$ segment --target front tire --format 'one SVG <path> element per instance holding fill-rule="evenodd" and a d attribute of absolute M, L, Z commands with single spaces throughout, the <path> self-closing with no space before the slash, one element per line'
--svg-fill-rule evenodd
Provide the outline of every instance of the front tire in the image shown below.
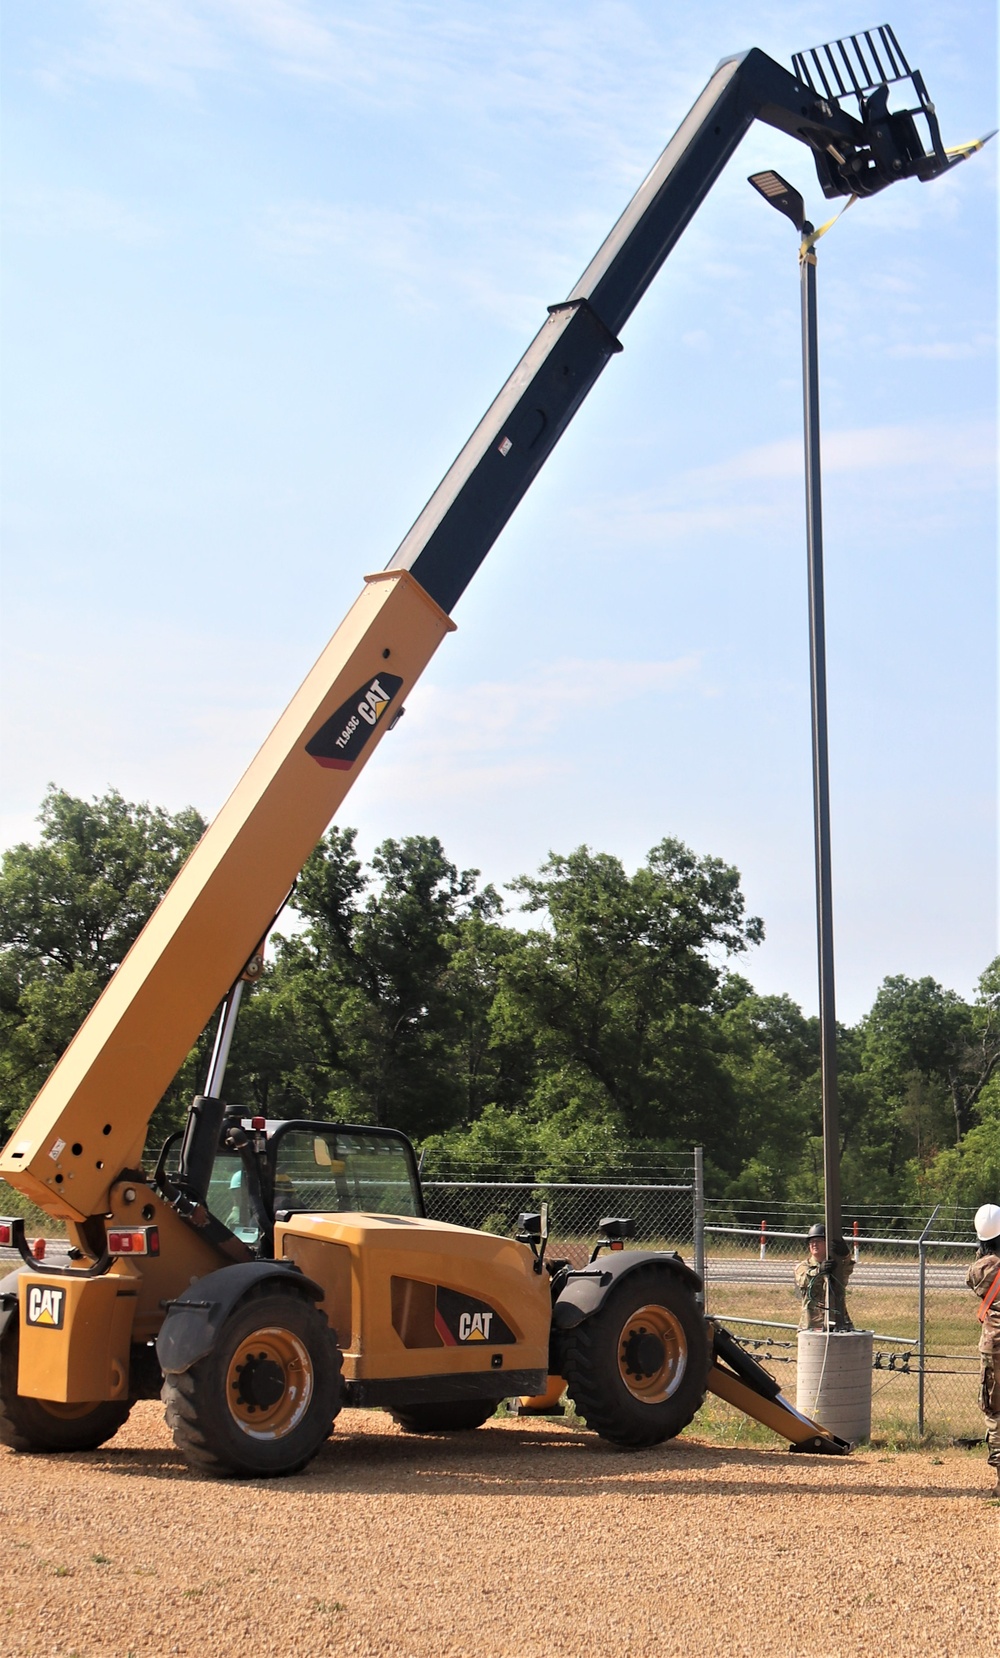
<path fill-rule="evenodd" d="M 650 1262 L 632 1271 L 614 1287 L 598 1311 L 562 1337 L 562 1370 L 570 1398 L 588 1426 L 609 1442 L 628 1448 L 650 1446 L 676 1436 L 690 1422 L 704 1399 L 709 1357 L 703 1317 L 691 1293 L 668 1268 Z"/>
<path fill-rule="evenodd" d="M 22 1396 L 17 1392 L 19 1340 L 18 1319 L 13 1315 L 0 1344 L 0 1442 L 19 1452 L 69 1452 L 94 1450 L 113 1437 L 129 1417 L 130 1401 L 98 1401 L 79 1404 L 61 1403 Z"/>
<path fill-rule="evenodd" d="M 309 1462 L 329 1436 L 341 1405 L 342 1356 L 324 1315 L 303 1296 L 263 1285 L 239 1303 L 222 1327 L 213 1349 L 184 1372 L 166 1374 L 161 1395 L 175 1443 L 191 1467 L 211 1474 L 244 1478 L 285 1476 L 297 1472 Z"/>
<path fill-rule="evenodd" d="M 477 1429 L 496 1413 L 497 1400 L 473 1400 L 436 1404 L 414 1405 L 404 1410 L 391 1412 L 392 1418 L 406 1433 L 445 1433 Z"/>

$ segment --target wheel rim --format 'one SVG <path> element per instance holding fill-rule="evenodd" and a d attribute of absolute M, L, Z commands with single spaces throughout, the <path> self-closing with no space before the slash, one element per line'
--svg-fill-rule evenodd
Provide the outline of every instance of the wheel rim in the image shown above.
<path fill-rule="evenodd" d="M 82 1419 L 99 1409 L 99 1402 L 71 1403 L 42 1400 L 35 1401 L 47 1414 L 60 1421 L 74 1421 Z"/>
<path fill-rule="evenodd" d="M 242 1432 L 255 1439 L 275 1439 L 283 1437 L 295 1428 L 307 1410 L 314 1388 L 314 1368 L 307 1347 L 293 1332 L 280 1327 L 269 1327 L 255 1331 L 238 1345 L 229 1364 L 226 1382 L 226 1397 L 231 1416 Z"/>
<path fill-rule="evenodd" d="M 659 1404 L 670 1398 L 680 1384 L 687 1366 L 688 1350 L 687 1338 L 677 1318 L 664 1305 L 650 1304 L 635 1310 L 623 1325 L 618 1342 L 618 1366 L 623 1383 L 633 1397 L 646 1404 Z"/>

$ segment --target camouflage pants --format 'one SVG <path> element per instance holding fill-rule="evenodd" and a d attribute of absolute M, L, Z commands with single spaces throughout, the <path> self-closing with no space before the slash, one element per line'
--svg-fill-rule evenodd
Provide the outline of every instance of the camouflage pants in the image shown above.
<path fill-rule="evenodd" d="M 983 1358 L 980 1404 L 985 1420 L 989 1464 L 1000 1472 L 1000 1377 L 995 1370 L 993 1358 Z"/>

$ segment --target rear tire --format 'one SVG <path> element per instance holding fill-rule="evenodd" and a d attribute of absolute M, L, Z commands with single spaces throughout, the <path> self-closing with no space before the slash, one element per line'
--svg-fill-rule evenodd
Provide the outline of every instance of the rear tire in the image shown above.
<path fill-rule="evenodd" d="M 68 1404 L 21 1396 L 17 1390 L 19 1342 L 19 1329 L 16 1316 L 12 1316 L 0 1345 L 0 1443 L 20 1452 L 69 1452 L 93 1450 L 113 1437 L 129 1417 L 131 1401 L 97 1401 L 92 1403 Z"/>
<path fill-rule="evenodd" d="M 602 1438 L 621 1447 L 642 1448 L 673 1438 L 689 1423 L 704 1400 L 709 1356 L 704 1319 L 691 1293 L 670 1269 L 650 1262 L 619 1280 L 598 1312 L 561 1337 L 561 1370 L 577 1411 Z"/>
<path fill-rule="evenodd" d="M 245 1297 L 226 1320 L 211 1351 L 183 1373 L 166 1374 L 161 1395 L 175 1443 L 191 1467 L 214 1475 L 244 1478 L 287 1476 L 305 1467 L 329 1436 L 341 1405 L 342 1356 L 324 1315 L 304 1296 L 265 1284 Z"/>
<path fill-rule="evenodd" d="M 474 1430 L 481 1426 L 495 1414 L 498 1400 L 473 1400 L 436 1404 L 414 1405 L 405 1410 L 391 1412 L 392 1419 L 407 1433 L 445 1433 Z"/>

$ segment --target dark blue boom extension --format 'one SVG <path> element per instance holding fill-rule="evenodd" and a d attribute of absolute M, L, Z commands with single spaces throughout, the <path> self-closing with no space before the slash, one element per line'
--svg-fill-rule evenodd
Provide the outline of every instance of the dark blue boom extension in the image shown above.
<path fill-rule="evenodd" d="M 903 177 L 932 178 L 966 157 L 943 150 L 936 118 L 919 73 L 910 70 L 890 28 L 884 26 L 795 56 L 794 75 L 757 49 L 723 60 L 567 299 L 549 308 L 549 317 L 387 566 L 409 571 L 444 610 L 450 612 L 611 356 L 621 350 L 618 333 L 754 120 L 760 120 L 803 142 L 811 151 L 825 196 L 870 196 Z M 889 112 L 889 86 L 909 81 L 918 99 L 915 108 Z M 924 149 L 916 119 L 926 124 L 930 146 Z M 857 115 L 842 106 L 849 100 L 857 103 Z"/>

